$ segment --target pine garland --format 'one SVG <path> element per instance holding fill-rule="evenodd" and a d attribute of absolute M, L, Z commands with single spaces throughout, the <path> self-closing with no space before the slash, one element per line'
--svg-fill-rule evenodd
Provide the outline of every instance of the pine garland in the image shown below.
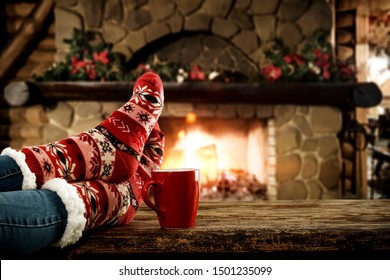
<path fill-rule="evenodd" d="M 55 64 L 41 75 L 34 75 L 32 79 L 38 82 L 47 81 L 134 81 L 138 76 L 147 71 L 154 71 L 165 81 L 173 81 L 177 82 L 194 81 L 246 82 L 250 81 L 283 82 L 322 82 L 355 81 L 355 70 L 346 64 L 336 63 L 332 55 L 332 47 L 327 40 L 329 34 L 320 29 L 306 43 L 301 53 L 290 53 L 281 40 L 275 39 L 265 53 L 266 57 L 269 63 L 262 68 L 255 79 L 246 77 L 242 75 L 225 71 L 212 71 L 205 73 L 198 64 L 191 67 L 170 62 L 160 61 L 156 56 L 152 64 L 141 64 L 135 69 L 127 69 L 124 58 L 121 54 L 112 51 L 112 44 L 101 43 L 93 46 L 91 42 L 94 38 L 94 33 L 74 29 L 72 37 L 63 41 L 71 47 L 64 61 Z"/>

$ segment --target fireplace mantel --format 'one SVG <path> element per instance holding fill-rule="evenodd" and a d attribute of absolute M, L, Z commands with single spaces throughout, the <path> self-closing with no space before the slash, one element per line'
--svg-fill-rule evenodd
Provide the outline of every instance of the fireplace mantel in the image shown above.
<path fill-rule="evenodd" d="M 229 83 L 207 82 L 189 82 L 181 83 L 165 82 L 164 86 L 166 102 L 216 103 L 239 103 L 262 104 L 282 104 L 313 105 L 334 106 L 344 108 L 350 108 L 359 107 L 366 108 L 378 105 L 382 99 L 381 89 L 374 83 L 277 83 L 273 84 L 267 83 Z M 4 96 L 6 101 L 11 105 L 25 105 L 35 103 L 47 103 L 61 101 L 124 101 L 129 99 L 131 89 L 133 84 L 126 82 L 45 82 L 37 83 L 28 81 L 9 84 Z"/>

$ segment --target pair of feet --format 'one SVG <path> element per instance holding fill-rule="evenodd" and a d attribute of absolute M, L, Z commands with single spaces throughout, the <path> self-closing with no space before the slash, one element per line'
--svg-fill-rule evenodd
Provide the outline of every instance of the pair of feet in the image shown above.
<path fill-rule="evenodd" d="M 24 177 L 22 189 L 49 189 L 57 193 L 65 205 L 68 215 L 68 224 L 62 237 L 57 244 L 62 247 L 74 243 L 80 238 L 84 230 L 107 224 L 127 224 L 132 220 L 142 200 L 140 190 L 145 180 L 149 179 L 152 169 L 159 169 L 162 163 L 164 144 L 164 137 L 157 123 L 163 107 L 164 94 L 162 81 L 156 73 L 148 72 L 139 77 L 135 83 L 131 99 L 109 117 L 94 128 L 76 135 L 50 144 L 23 148 L 19 152 L 8 148 L 1 153 L 12 157 L 18 164 Z"/>

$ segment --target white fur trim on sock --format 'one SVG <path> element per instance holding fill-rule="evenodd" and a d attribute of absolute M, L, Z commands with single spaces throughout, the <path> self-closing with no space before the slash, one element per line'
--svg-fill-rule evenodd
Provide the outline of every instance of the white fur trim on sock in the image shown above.
<path fill-rule="evenodd" d="M 26 162 L 26 158 L 25 154 L 19 151 L 17 151 L 9 147 L 7 148 L 6 148 L 2 151 L 1 155 L 6 155 L 14 159 L 20 168 L 23 176 L 22 189 L 25 190 L 32 189 L 36 189 L 37 187 L 36 182 L 36 178 L 35 174 L 31 171 Z"/>
<path fill-rule="evenodd" d="M 85 227 L 86 223 L 86 219 L 84 213 L 86 212 L 85 205 L 81 197 L 79 196 L 75 187 L 68 183 L 63 179 L 58 178 L 54 178 L 46 182 L 42 187 L 44 189 L 48 189 L 57 193 L 61 199 L 64 204 L 68 213 L 68 219 L 65 231 L 61 239 L 53 244 L 54 246 L 58 246 L 62 248 L 69 245 L 76 243 L 80 238 Z"/>

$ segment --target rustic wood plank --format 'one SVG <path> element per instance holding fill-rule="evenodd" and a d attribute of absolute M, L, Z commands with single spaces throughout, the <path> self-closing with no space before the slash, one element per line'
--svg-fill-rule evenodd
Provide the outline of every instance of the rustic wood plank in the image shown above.
<path fill-rule="evenodd" d="M 382 93 L 375 83 L 282 83 L 278 84 L 260 83 L 247 84 L 245 83 L 190 82 L 186 83 L 178 83 L 164 82 L 165 102 L 187 102 L 198 103 L 202 102 L 213 103 L 240 103 L 263 104 L 285 104 L 308 105 L 325 105 L 341 107 L 362 107 L 367 108 L 379 104 L 382 99 Z M 36 100 L 49 102 L 56 101 L 85 100 L 110 101 L 125 101 L 129 99 L 131 95 L 132 84 L 127 82 L 45 82 L 39 83 L 27 82 L 30 94 L 30 101 Z M 16 91 L 10 95 L 18 95 Z"/>
<path fill-rule="evenodd" d="M 30 14 L 23 22 L 21 26 L 18 31 L 10 42 L 3 51 L 0 56 L 0 65 L 2 66 L 0 69 L 0 78 L 2 78 L 6 75 L 8 71 L 35 37 L 42 27 L 46 19 L 50 14 L 54 6 L 54 0 L 42 0 L 33 8 Z"/>
<path fill-rule="evenodd" d="M 143 206 L 133 222 L 126 226 L 121 226 L 95 229 L 85 234 L 81 241 L 66 250 L 67 257 L 72 259 L 95 258 L 108 258 L 167 257 L 175 258 L 180 256 L 202 258 L 228 258 L 241 255 L 258 258 L 264 257 L 281 256 L 286 258 L 315 256 L 319 257 L 326 253 L 332 253 L 336 256 L 343 256 L 343 253 L 354 258 L 376 256 L 390 252 L 390 200 L 334 200 L 336 201 L 286 202 L 201 202 L 195 227 L 191 229 L 160 229 L 155 213 Z"/>

